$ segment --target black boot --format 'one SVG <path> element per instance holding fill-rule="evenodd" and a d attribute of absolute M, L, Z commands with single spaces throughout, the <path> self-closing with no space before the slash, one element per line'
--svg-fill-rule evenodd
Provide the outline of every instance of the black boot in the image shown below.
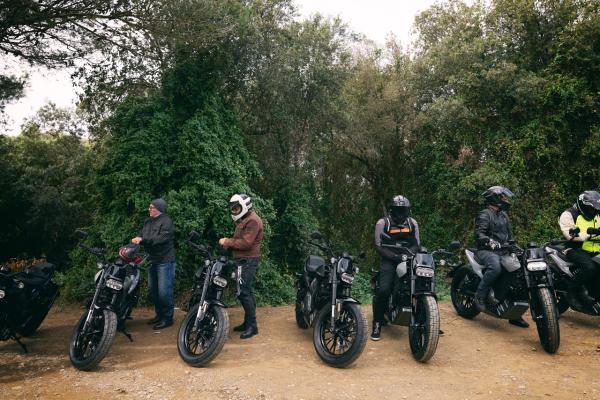
<path fill-rule="evenodd" d="M 474 304 L 480 312 L 484 312 L 486 310 L 485 297 L 483 297 L 478 294 L 476 294 L 474 298 Z"/>
<path fill-rule="evenodd" d="M 147 321 L 148 326 L 149 325 L 153 325 L 159 322 L 162 318 L 160 316 L 156 315 L 151 319 Z"/>
<path fill-rule="evenodd" d="M 250 327 L 244 331 L 240 336 L 241 339 L 247 339 L 257 334 L 258 334 L 258 329 L 255 327 Z"/>
<path fill-rule="evenodd" d="M 233 330 L 233 331 L 238 332 L 244 332 L 246 330 L 245 323 L 243 323 L 239 325 L 234 327 Z"/>
<path fill-rule="evenodd" d="M 518 318 L 520 319 L 513 319 L 509 320 L 509 323 L 518 327 L 524 328 L 528 328 L 529 326 L 529 324 L 522 318 Z"/>

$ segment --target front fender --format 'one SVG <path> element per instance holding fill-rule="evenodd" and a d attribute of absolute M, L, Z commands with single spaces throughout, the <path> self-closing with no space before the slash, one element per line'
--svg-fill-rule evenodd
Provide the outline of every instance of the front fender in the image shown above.
<path fill-rule="evenodd" d="M 362 304 L 357 300 L 353 298 L 349 297 L 347 298 L 340 298 L 336 299 L 336 303 L 338 304 L 349 303 Z"/>

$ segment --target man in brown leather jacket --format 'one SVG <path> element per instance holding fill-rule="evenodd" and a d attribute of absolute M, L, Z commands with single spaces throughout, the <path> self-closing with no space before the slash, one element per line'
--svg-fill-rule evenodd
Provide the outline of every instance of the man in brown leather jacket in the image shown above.
<path fill-rule="evenodd" d="M 256 318 L 256 300 L 252 289 L 252 285 L 258 266 L 260 258 L 260 248 L 263 235 L 263 225 L 262 221 L 252 208 L 251 198 L 245 194 L 235 194 L 230 200 L 230 207 L 233 219 L 236 223 L 234 234 L 232 238 L 221 238 L 218 244 L 227 249 L 232 249 L 235 260 L 238 266 L 236 270 L 236 276 L 238 284 L 237 295 L 244 309 L 245 314 L 244 321 L 241 325 L 234 327 L 234 331 L 241 332 L 240 339 L 246 339 L 258 334 Z"/>

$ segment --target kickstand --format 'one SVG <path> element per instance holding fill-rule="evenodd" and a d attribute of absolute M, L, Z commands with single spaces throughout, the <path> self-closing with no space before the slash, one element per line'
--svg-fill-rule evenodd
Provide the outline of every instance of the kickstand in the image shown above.
<path fill-rule="evenodd" d="M 131 334 L 123 329 L 122 331 L 121 329 L 121 333 L 122 333 L 131 341 L 129 342 L 133 342 L 133 338 Z"/>
<path fill-rule="evenodd" d="M 20 341 L 20 338 L 16 335 L 12 337 L 14 338 L 13 339 L 20 345 L 26 355 L 28 352 L 26 345 Z"/>

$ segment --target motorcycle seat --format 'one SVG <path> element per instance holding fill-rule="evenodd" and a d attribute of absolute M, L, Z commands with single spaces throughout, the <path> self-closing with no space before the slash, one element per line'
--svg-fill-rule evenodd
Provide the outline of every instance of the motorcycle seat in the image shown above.
<path fill-rule="evenodd" d="M 475 251 L 477 250 L 473 249 L 466 249 L 465 252 L 467 258 L 474 272 L 481 278 L 483 277 L 483 271 L 485 268 L 485 266 L 481 264 L 479 259 L 477 257 Z"/>
<path fill-rule="evenodd" d="M 15 279 L 24 283 L 31 286 L 37 287 L 42 286 L 49 280 L 50 280 L 55 270 L 55 265 L 48 263 L 41 263 L 29 267 L 18 273 L 15 277 Z"/>
<path fill-rule="evenodd" d="M 322 276 L 324 275 L 325 261 L 322 257 L 310 255 L 305 262 L 305 271 L 309 274 L 316 274 Z"/>

